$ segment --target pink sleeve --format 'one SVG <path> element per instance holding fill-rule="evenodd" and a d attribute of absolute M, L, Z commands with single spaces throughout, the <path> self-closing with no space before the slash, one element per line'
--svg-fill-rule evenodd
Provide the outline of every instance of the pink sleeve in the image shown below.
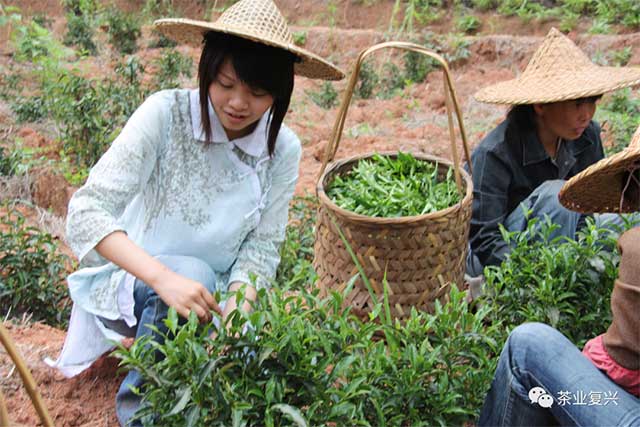
<path fill-rule="evenodd" d="M 602 334 L 587 342 L 582 352 L 597 368 L 605 373 L 610 379 L 633 395 L 640 397 L 640 370 L 630 370 L 618 364 L 607 352 L 602 340 Z"/>

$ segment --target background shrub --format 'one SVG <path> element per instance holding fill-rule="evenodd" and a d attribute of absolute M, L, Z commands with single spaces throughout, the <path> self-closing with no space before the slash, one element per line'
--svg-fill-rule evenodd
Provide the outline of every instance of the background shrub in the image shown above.
<path fill-rule="evenodd" d="M 311 98 L 312 102 L 318 106 L 325 109 L 329 109 L 337 105 L 338 101 L 338 94 L 333 85 L 330 81 L 324 81 L 319 91 L 306 91 L 307 95 Z"/>
<path fill-rule="evenodd" d="M 607 155 L 618 152 L 627 147 L 634 132 L 640 124 L 640 100 L 638 96 L 640 92 L 628 88 L 617 91 L 607 96 L 598 107 L 595 117 L 611 135 L 610 137 L 612 144 L 606 147 Z"/>
<path fill-rule="evenodd" d="M 66 12 L 67 28 L 63 41 L 65 45 L 69 46 L 76 45 L 89 54 L 93 55 L 97 52 L 97 48 L 93 39 L 97 22 L 98 6 L 96 0 L 63 0 L 62 4 Z"/>
<path fill-rule="evenodd" d="M 58 252 L 58 243 L 51 235 L 25 224 L 25 219 L 22 213 L 5 205 L 2 209 L 8 212 L 0 218 L 0 311 L 11 318 L 19 318 L 24 314 L 29 314 L 33 320 L 41 321 L 55 327 L 65 327 L 70 314 L 70 302 L 64 280 L 67 273 L 67 267 L 72 267 L 71 258 Z"/>
<path fill-rule="evenodd" d="M 112 46 L 122 54 L 130 54 L 135 52 L 137 48 L 137 40 L 141 33 L 139 18 L 136 14 L 126 13 L 115 7 L 112 7 L 107 10 L 106 16 L 107 32 L 109 36 L 109 41 Z"/>
<path fill-rule="evenodd" d="M 192 75 L 193 65 L 191 57 L 184 55 L 172 48 L 164 49 L 163 53 L 156 61 L 157 70 L 154 77 L 156 90 L 175 88 L 180 86 L 179 80 L 181 75 L 190 78 Z"/>

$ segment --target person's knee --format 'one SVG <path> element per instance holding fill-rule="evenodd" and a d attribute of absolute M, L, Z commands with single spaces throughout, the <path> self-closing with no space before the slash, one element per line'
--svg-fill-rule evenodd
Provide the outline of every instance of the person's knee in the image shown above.
<path fill-rule="evenodd" d="M 558 331 L 546 324 L 535 322 L 521 324 L 514 329 L 509 336 L 509 345 L 513 346 L 519 349 L 524 349 L 534 351 L 539 351 L 542 346 L 553 340 Z"/>
<path fill-rule="evenodd" d="M 533 193 L 535 195 L 538 202 L 557 204 L 558 206 L 562 206 L 559 201 L 558 196 L 559 193 L 566 181 L 564 180 L 548 180 L 536 188 Z"/>
<path fill-rule="evenodd" d="M 202 284 L 211 292 L 215 291 L 216 283 L 216 275 L 212 268 L 204 261 L 196 257 L 184 256 L 158 256 L 157 258 L 174 272 Z"/>

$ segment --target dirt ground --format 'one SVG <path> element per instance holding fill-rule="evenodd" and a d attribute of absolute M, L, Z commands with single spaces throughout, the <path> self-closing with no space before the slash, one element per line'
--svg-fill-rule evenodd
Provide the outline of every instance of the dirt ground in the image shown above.
<path fill-rule="evenodd" d="M 425 153 L 451 159 L 451 149 L 441 72 L 432 72 L 424 83 L 412 85 L 390 100 L 353 100 L 349 108 L 337 158 L 378 151 L 399 150 Z M 117 371 L 117 360 L 104 356 L 90 370 L 68 380 L 41 362 L 46 357 L 57 358 L 66 332 L 25 320 L 17 323 L 4 322 L 32 373 L 57 426 L 117 426 L 114 411 L 114 396 L 123 375 Z M 483 86 L 514 77 L 524 66 L 542 37 L 554 23 L 550 22 L 524 26 L 516 19 L 499 18 L 488 14 L 483 17 L 480 34 L 469 38 L 470 59 L 452 66 L 453 78 L 464 119 L 467 137 L 471 148 L 504 116 L 504 107 L 482 104 L 472 99 L 472 94 Z M 362 2 L 338 0 L 336 9 L 330 12 L 325 1 L 275 0 L 296 31 L 307 31 L 306 48 L 332 60 L 348 73 L 358 53 L 363 49 L 384 40 L 394 1 Z M 296 193 L 314 192 L 317 176 L 339 107 L 325 110 L 310 102 L 307 92 L 320 89 L 321 82 L 298 78 L 286 123 L 300 136 L 303 143 L 303 153 Z M 59 218 L 56 236 L 64 237 L 59 225 L 66 212 L 66 205 L 74 190 L 59 174 L 45 168 L 34 173 L 29 186 L 33 203 Z M 12 420 L 25 425 L 37 425 L 38 418 L 5 351 L 0 348 L 0 383 Z M 0 101 L 0 144 L 18 139 L 26 146 L 45 148 L 51 157 L 57 156 L 56 133 L 41 125 L 17 125 L 10 109 Z M 640 64 L 640 32 L 613 36 L 589 36 L 579 31 L 570 35 L 590 55 L 630 46 L 632 50 L 630 64 Z M 63 34 L 65 26 L 62 9 L 58 0 L 5 1 L 19 5 L 26 14 L 45 12 L 53 21 L 54 33 Z M 187 17 L 203 17 L 202 2 L 178 2 Z M 5 35 L 0 30 L 0 65 L 11 60 Z M 444 19 L 425 29 L 444 33 L 451 24 L 450 20 Z M 125 10 L 140 9 L 144 1 L 118 1 Z M 42 225 L 42 210 L 32 209 L 28 214 L 32 223 Z M 197 59 L 197 50 L 183 46 L 182 51 Z M 103 59 L 94 59 L 93 70 L 99 72 Z M 346 81 L 335 84 L 341 99 Z M 396 60 L 397 56 L 381 53 L 381 60 Z M 141 51 L 140 55 L 153 55 L 153 52 Z M 455 141 L 460 146 L 459 133 Z"/>

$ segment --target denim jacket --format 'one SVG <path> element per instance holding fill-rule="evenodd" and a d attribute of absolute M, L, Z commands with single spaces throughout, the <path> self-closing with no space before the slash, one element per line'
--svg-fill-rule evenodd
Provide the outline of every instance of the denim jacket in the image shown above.
<path fill-rule="evenodd" d="M 580 137 L 571 141 L 562 141 L 554 162 L 539 141 L 535 130 L 523 131 L 514 125 L 509 126 L 511 119 L 507 118 L 486 136 L 475 149 L 472 155 L 474 195 L 470 233 L 471 249 L 482 265 L 498 265 L 510 250 L 500 234 L 499 225 L 504 223 L 509 214 L 539 186 L 547 180 L 568 179 L 604 157 L 599 125 L 593 120 Z"/>

